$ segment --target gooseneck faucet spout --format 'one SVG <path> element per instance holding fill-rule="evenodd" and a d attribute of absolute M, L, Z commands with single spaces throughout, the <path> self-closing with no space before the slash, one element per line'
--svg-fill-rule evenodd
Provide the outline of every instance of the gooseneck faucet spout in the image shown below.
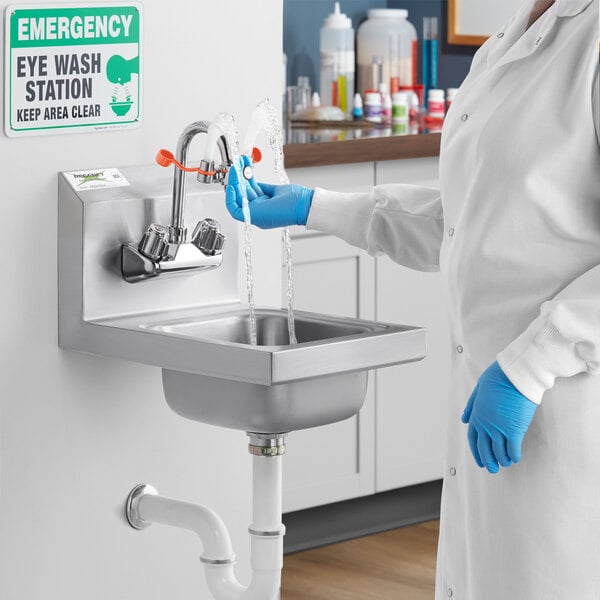
<path fill-rule="evenodd" d="M 173 197 L 171 224 L 168 229 L 170 244 L 180 244 L 186 239 L 186 229 L 183 223 L 183 218 L 185 199 L 185 172 L 175 165 L 174 170 Z M 221 157 L 221 165 L 215 170 L 213 161 L 204 159 L 201 164 L 204 173 L 198 175 L 198 180 L 205 183 L 223 182 L 228 168 L 232 163 L 227 141 L 225 135 L 220 135 L 216 141 Z M 195 136 L 201 133 L 209 134 L 211 122 L 203 121 L 197 121 L 187 126 L 180 136 L 176 147 L 176 159 L 182 165 L 186 165 L 188 150 L 191 143 Z"/>

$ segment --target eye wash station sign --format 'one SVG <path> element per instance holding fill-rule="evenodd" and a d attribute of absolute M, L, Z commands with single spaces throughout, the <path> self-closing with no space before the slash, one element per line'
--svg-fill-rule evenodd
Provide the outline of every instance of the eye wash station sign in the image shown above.
<path fill-rule="evenodd" d="M 136 128 L 141 124 L 141 4 L 120 4 L 82 5 L 70 4 L 61 6 L 45 5 L 28 6 L 12 5 L 7 7 L 5 22 L 5 134 L 10 137 L 95 130 Z"/>

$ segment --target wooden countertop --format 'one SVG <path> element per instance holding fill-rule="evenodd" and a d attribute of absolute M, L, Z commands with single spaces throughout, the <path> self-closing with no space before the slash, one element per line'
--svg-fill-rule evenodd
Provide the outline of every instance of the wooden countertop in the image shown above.
<path fill-rule="evenodd" d="M 401 135 L 322 142 L 291 144 L 286 144 L 284 148 L 285 168 L 296 168 L 392 160 L 435 156 L 439 156 L 441 133 L 425 133 L 423 134 Z"/>

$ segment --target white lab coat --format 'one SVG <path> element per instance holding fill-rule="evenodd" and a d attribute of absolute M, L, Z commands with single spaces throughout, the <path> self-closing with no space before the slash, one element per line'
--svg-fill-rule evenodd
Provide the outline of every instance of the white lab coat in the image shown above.
<path fill-rule="evenodd" d="M 594 89 L 598 76 L 598 0 L 558 0 L 528 31 L 524 31 L 534 0 L 526 0 L 519 13 L 481 47 L 444 123 L 440 161 L 440 191 L 409 185 L 383 185 L 366 194 L 342 194 L 316 189 L 307 226 L 336 235 L 374 254 L 385 253 L 404 266 L 427 271 L 440 269 L 445 287 L 451 327 L 453 384 L 449 392 L 449 418 L 436 591 L 436 600 L 600 600 L 600 376 L 600 196 L 600 152 L 595 123 Z M 476 466 L 467 444 L 467 428 L 459 419 L 478 377 L 496 358 L 517 388 L 536 403 L 542 401 L 524 441 L 522 462 L 493 475 Z"/>

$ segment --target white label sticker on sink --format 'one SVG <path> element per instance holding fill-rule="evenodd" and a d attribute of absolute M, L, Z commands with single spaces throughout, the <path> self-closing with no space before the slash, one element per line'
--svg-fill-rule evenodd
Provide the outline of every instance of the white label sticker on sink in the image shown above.
<path fill-rule="evenodd" d="M 71 185 L 76 190 L 86 190 L 126 186 L 131 185 L 117 168 L 109 168 L 107 169 L 91 169 L 83 171 L 76 171 L 63 173 Z"/>

